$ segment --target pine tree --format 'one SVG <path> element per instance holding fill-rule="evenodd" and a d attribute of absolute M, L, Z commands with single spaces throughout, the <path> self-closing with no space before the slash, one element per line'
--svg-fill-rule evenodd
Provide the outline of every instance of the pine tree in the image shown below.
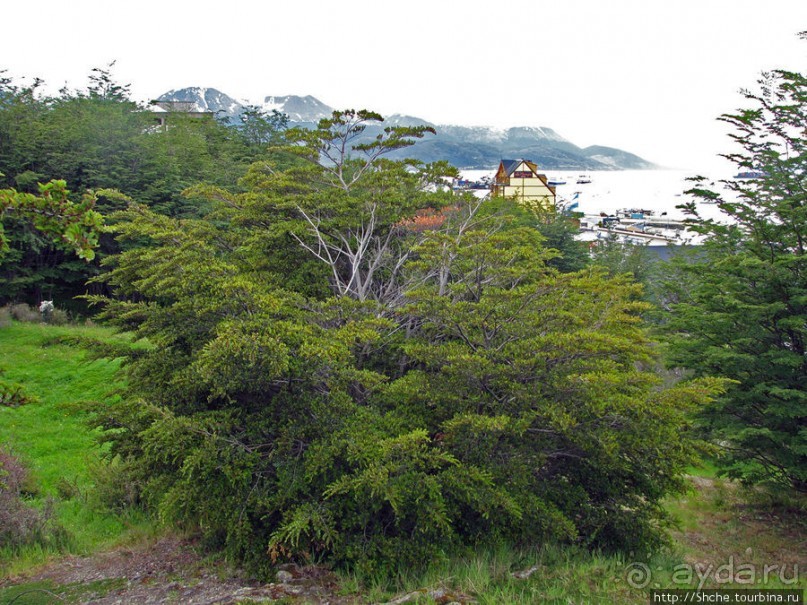
<path fill-rule="evenodd" d="M 725 181 L 726 191 L 716 192 L 698 183 L 692 193 L 717 204 L 729 221 L 699 220 L 694 203 L 688 205 L 694 228 L 709 236 L 704 248 L 689 265 L 681 265 L 687 283 L 674 294 L 669 327 L 673 335 L 673 360 L 704 375 L 722 376 L 737 381 L 727 394 L 705 409 L 701 419 L 715 441 L 722 447 L 724 472 L 749 483 L 771 482 L 807 492 L 807 254 L 807 78 L 799 73 L 776 71 L 763 75 L 758 93 L 746 92 L 744 96 L 753 106 L 721 118 L 735 128 L 732 137 L 740 149 L 725 156 L 742 170 L 761 173 L 761 178 Z"/>

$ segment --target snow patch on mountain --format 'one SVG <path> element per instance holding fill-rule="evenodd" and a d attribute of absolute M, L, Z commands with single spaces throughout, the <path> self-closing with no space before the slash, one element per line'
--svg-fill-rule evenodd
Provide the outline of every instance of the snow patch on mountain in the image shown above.
<path fill-rule="evenodd" d="M 230 117 L 238 115 L 243 111 L 244 105 L 215 88 L 201 87 L 189 87 L 177 90 L 171 90 L 159 97 L 156 101 L 190 103 L 194 111 L 203 112 L 211 112 Z"/>
<path fill-rule="evenodd" d="M 618 163 L 614 157 L 602 155 L 590 155 L 589 158 L 605 165 L 614 169 L 619 169 L 620 167 Z"/>
<path fill-rule="evenodd" d="M 483 126 L 441 125 L 439 128 L 440 132 L 448 136 L 459 138 L 473 143 L 488 144 L 498 144 L 507 139 L 507 129 L 499 129 Z"/>
<path fill-rule="evenodd" d="M 286 114 L 291 122 L 317 122 L 321 119 L 331 117 L 334 110 L 317 99 L 310 95 L 302 97 L 293 95 L 285 96 L 266 96 L 263 101 L 261 108 L 265 112 L 270 113 L 275 110 Z"/>
<path fill-rule="evenodd" d="M 415 127 L 420 126 L 435 127 L 435 125 L 427 121 L 417 117 L 399 114 L 396 113 L 385 117 L 384 120 L 384 124 L 388 126 L 394 126 Z"/>

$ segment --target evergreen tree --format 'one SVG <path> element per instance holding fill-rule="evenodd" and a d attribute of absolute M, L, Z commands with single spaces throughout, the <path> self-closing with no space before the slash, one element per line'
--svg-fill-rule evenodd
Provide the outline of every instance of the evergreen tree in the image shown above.
<path fill-rule="evenodd" d="M 128 392 L 121 402 L 99 409 L 99 421 L 144 501 L 169 520 L 201 531 L 233 555 L 263 567 L 279 560 L 318 557 L 372 571 L 422 563 L 451 550 L 497 539 L 530 544 L 564 539 L 604 548 L 651 548 L 661 541 L 662 497 L 681 486 L 680 473 L 692 456 L 684 413 L 721 388 L 710 379 L 665 390 L 646 368 L 654 349 L 637 315 L 646 305 L 636 301 L 637 286 L 624 278 L 609 281 L 601 270 L 562 274 L 547 263 L 558 254 L 544 248 L 534 228 L 503 228 L 501 215 L 480 216 L 478 202 L 434 187 L 448 167 L 384 160 L 384 151 L 403 148 L 424 130 L 391 128 L 371 143 L 357 143 L 365 122 L 381 118 L 371 112 L 345 111 L 321 122 L 316 130 L 290 132 L 289 169 L 259 161 L 245 178 L 243 194 L 202 186 L 215 210 L 203 218 L 171 218 L 134 205 L 115 220 L 120 238 L 139 244 L 105 261 L 111 271 L 99 278 L 114 290 L 114 297 L 95 297 L 104 318 L 147 339 L 155 346 L 129 353 Z M 421 230 L 417 212 L 437 207 L 444 220 Z"/>
<path fill-rule="evenodd" d="M 752 107 L 721 117 L 735 129 L 732 137 L 740 149 L 725 156 L 743 170 L 761 172 L 763 178 L 748 180 L 736 179 L 725 182 L 727 192 L 716 192 L 698 184 L 692 193 L 716 203 L 729 221 L 693 220 L 694 228 L 709 236 L 703 250 L 679 268 L 687 277 L 683 286 L 671 294 L 669 328 L 673 335 L 673 360 L 702 374 L 727 377 L 736 382 L 729 392 L 704 410 L 702 422 L 724 454 L 721 460 L 725 473 L 750 483 L 768 481 L 807 492 L 807 254 L 807 144 L 804 127 L 807 122 L 807 78 L 797 72 L 773 71 L 760 80 L 760 93 L 744 93 Z M 696 215 L 694 203 L 686 208 Z"/>

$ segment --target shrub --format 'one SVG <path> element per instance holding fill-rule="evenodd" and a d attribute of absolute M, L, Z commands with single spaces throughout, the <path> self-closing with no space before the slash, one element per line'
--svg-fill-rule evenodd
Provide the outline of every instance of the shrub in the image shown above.
<path fill-rule="evenodd" d="M 328 559 L 369 573 L 390 571 L 399 564 L 414 566 L 494 538 L 517 544 L 572 541 L 594 548 L 644 551 L 660 546 L 661 498 L 681 487 L 680 474 L 692 455 L 684 413 L 721 388 L 707 381 L 661 389 L 659 379 L 649 371 L 654 349 L 637 317 L 647 306 L 637 300 L 640 289 L 626 278 L 607 279 L 603 270 L 563 275 L 545 265 L 546 256 L 536 235 L 521 230 L 493 238 L 485 233 L 465 234 L 466 242 L 445 253 L 452 241 L 436 235 L 418 251 L 421 264 L 409 266 L 415 277 L 453 255 L 448 286 L 434 278 L 407 294 L 408 305 L 397 314 L 407 333 L 372 307 L 347 300 L 300 303 L 257 282 L 235 282 L 211 262 L 159 283 L 152 299 L 141 304 L 108 302 L 107 318 L 147 318 L 139 335 L 156 338 L 164 345 L 130 361 L 130 397 L 104 411 L 103 424 L 114 454 L 131 465 L 130 477 L 142 477 L 143 499 L 167 521 L 202 530 L 210 543 L 225 545 L 232 554 L 259 566 L 282 560 Z M 168 285 L 193 295 L 169 300 Z"/>
<path fill-rule="evenodd" d="M 24 499 L 25 486 L 28 481 L 28 473 L 17 457 L 7 450 L 0 448 L 0 547 L 16 548 L 33 543 L 58 545 L 64 543 L 67 533 L 55 522 L 53 511 L 53 500 L 46 500 L 41 511 L 27 503 Z"/>
<path fill-rule="evenodd" d="M 132 464 L 124 462 L 121 458 L 117 457 L 107 461 L 102 461 L 95 464 L 92 469 L 94 480 L 94 487 L 90 495 L 90 500 L 93 505 L 101 509 L 119 512 L 138 506 L 144 482 L 135 475 L 135 470 Z"/>
<path fill-rule="evenodd" d="M 25 303 L 20 303 L 5 307 L 0 308 L 0 328 L 10 325 L 11 318 L 20 322 L 33 323 L 37 323 L 44 322 L 48 324 L 60 326 L 67 325 L 70 321 L 69 315 L 65 310 L 54 307 L 51 301 L 45 301 L 38 310 Z"/>
<path fill-rule="evenodd" d="M 807 494 L 807 298 L 807 212 L 807 143 L 803 128 L 807 115 L 807 74 L 775 70 L 760 81 L 760 93 L 746 92 L 744 96 L 753 106 L 720 118 L 733 127 L 734 152 L 724 155 L 742 171 L 757 170 L 763 178 L 724 180 L 719 188 L 706 185 L 704 177 L 695 178 L 696 187 L 689 192 L 701 201 L 713 202 L 723 215 L 719 218 L 700 218 L 695 200 L 686 205 L 692 229 L 707 237 L 695 256 L 678 258 L 666 272 L 671 276 L 665 296 L 670 302 L 664 323 L 670 342 L 670 362 L 692 370 L 697 375 L 721 376 L 734 382 L 727 394 L 699 411 L 699 422 L 710 439 L 721 448 L 723 455 L 716 459 L 722 474 L 749 484 L 770 484 Z"/>
<path fill-rule="evenodd" d="M 34 323 L 42 321 L 42 315 L 36 310 L 32 308 L 26 303 L 19 303 L 11 306 L 10 309 L 11 316 L 16 320 L 22 322 Z"/>
<path fill-rule="evenodd" d="M 61 309 L 55 308 L 44 318 L 47 324 L 59 326 L 67 325 L 69 322 L 69 316 L 67 312 Z"/>
<path fill-rule="evenodd" d="M 79 486 L 75 480 L 71 480 L 65 477 L 60 477 L 55 487 L 59 498 L 63 500 L 68 500 L 82 497 L 83 495 Z"/>

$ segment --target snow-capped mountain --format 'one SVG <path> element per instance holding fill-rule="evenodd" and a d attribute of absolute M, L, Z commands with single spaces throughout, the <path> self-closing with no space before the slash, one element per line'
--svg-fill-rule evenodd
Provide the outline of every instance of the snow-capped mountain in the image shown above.
<path fill-rule="evenodd" d="M 390 157 L 410 157 L 426 161 L 446 160 L 460 168 L 491 168 L 497 166 L 501 158 L 527 158 L 537 163 L 544 170 L 607 170 L 656 168 L 654 164 L 626 151 L 604 146 L 579 147 L 549 127 L 517 127 L 499 129 L 482 126 L 436 125 L 417 117 L 398 114 L 387 116 L 383 124 L 368 126 L 364 133 L 367 138 L 376 137 L 385 126 L 431 126 L 437 130 L 437 136 L 426 136 L 410 147 L 393 152 Z M 192 87 L 169 91 L 156 100 L 192 103 L 196 111 L 209 111 L 233 123 L 250 104 L 246 101 L 240 102 L 213 88 Z M 311 96 L 266 96 L 258 107 L 267 113 L 275 110 L 289 116 L 290 126 L 312 127 L 322 118 L 330 117 L 334 109 Z"/>
<path fill-rule="evenodd" d="M 291 122 L 302 123 L 316 123 L 321 119 L 330 117 L 334 109 L 326 105 L 317 99 L 310 95 L 302 97 L 291 95 L 285 96 L 266 96 L 261 107 L 264 111 L 269 112 L 276 110 L 287 115 Z"/>
<path fill-rule="evenodd" d="M 192 103 L 194 107 L 193 111 L 204 112 L 213 112 L 219 116 L 236 117 L 242 113 L 245 106 L 226 94 L 214 88 L 190 87 L 177 90 L 171 90 L 158 97 L 157 102 L 173 102 Z"/>

